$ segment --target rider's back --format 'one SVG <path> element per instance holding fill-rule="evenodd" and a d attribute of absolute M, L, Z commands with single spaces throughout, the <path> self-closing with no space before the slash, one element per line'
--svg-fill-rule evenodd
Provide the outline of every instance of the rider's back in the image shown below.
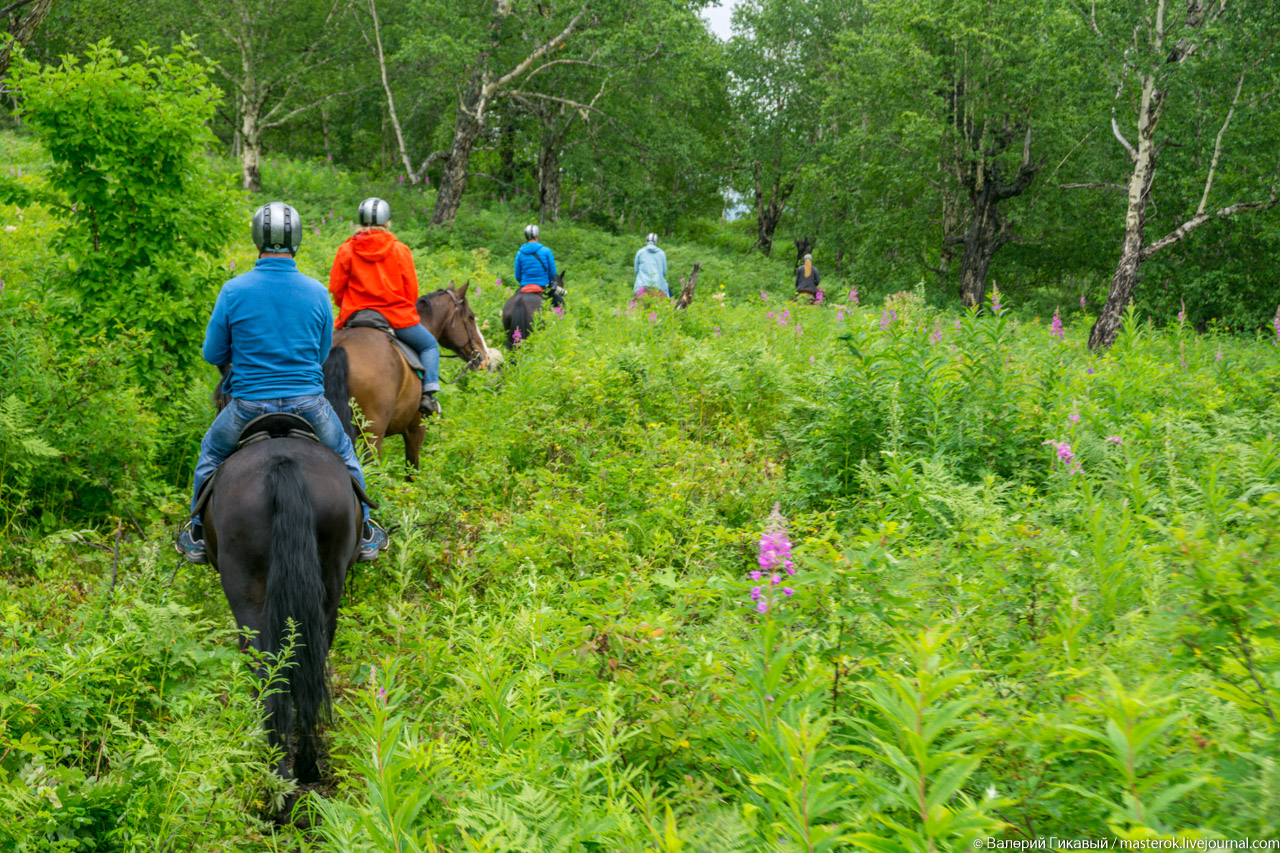
<path fill-rule="evenodd" d="M 233 397 L 249 400 L 271 399 L 323 394 L 322 363 L 328 354 L 332 337 L 332 315 L 327 291 L 320 283 L 298 271 L 294 260 L 287 258 L 259 258 L 254 269 L 227 282 L 220 291 L 206 334 L 203 357 L 212 364 L 232 364 L 230 391 Z"/>

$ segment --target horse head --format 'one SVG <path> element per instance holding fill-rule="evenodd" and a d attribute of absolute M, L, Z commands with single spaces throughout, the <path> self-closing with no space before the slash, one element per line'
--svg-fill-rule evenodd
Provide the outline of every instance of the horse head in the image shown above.
<path fill-rule="evenodd" d="M 421 321 L 433 334 L 441 345 L 453 351 L 466 360 L 470 369 L 483 369 L 488 366 L 489 350 L 476 321 L 475 314 L 467 300 L 468 280 L 460 289 L 451 282 L 449 287 L 419 298 L 416 305 Z"/>

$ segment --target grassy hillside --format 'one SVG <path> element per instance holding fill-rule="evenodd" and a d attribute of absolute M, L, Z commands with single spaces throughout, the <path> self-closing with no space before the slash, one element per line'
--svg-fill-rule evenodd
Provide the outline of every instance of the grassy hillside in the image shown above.
<path fill-rule="evenodd" d="M 25 318 L 55 298 L 45 212 L 0 210 L 5 289 L 0 296 L 0 371 L 28 384 L 0 391 L 0 480 L 5 506 L 0 703 L 0 848 L 29 850 L 241 849 L 515 851 L 938 850 L 980 847 L 982 838 L 1273 837 L 1280 831 L 1280 589 L 1275 568 L 1280 557 L 1280 351 L 1276 341 L 1153 329 L 1134 316 L 1111 353 L 1086 352 L 1087 317 L 1069 316 L 1061 340 L 1045 318 L 937 312 L 912 293 L 867 305 L 875 283 L 851 282 L 814 309 L 782 302 L 790 264 L 747 255 L 742 236 L 720 226 L 666 242 L 673 270 L 704 262 L 698 298 L 688 312 L 628 303 L 627 267 L 638 240 L 564 225 L 544 229 L 571 287 L 567 311 L 521 347 L 499 376 L 468 376 L 444 391 L 445 417 L 430 426 L 421 474 L 408 483 L 394 446 L 368 476 L 393 542 L 380 562 L 353 570 L 331 660 L 338 692 L 330 738 L 332 774 L 313 833 L 274 829 L 264 819 L 284 791 L 270 775 L 248 676 L 214 572 L 180 564 L 168 545 L 185 497 L 182 467 L 155 468 L 148 488 L 71 527 L 29 517 L 43 482 L 64 466 L 92 467 L 67 440 L 136 422 L 135 434 L 189 446 L 212 414 L 201 386 L 179 405 L 156 406 L 146 386 L 103 388 L 96 412 L 62 408 L 25 367 L 38 354 L 55 377 L 79 356 L 30 342 Z M 450 233 L 427 233 L 420 198 L 316 165 L 280 163 L 266 170 L 267 194 L 291 200 L 312 224 L 299 264 L 321 277 L 361 196 L 387 195 L 426 285 L 471 278 L 479 314 L 494 332 L 522 213 L 471 209 Z M 30 144 L 5 136 L 1 168 L 41 169 Z M 247 240 L 226 250 L 228 274 L 252 263 Z M 59 451 L 48 455 L 29 441 L 43 434 Z M 789 548 L 794 575 L 769 555 Z"/>

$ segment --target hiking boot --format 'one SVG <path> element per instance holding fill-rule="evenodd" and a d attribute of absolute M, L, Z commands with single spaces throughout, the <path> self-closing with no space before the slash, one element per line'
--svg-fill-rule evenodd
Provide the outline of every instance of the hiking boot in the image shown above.
<path fill-rule="evenodd" d="M 370 521 L 366 521 L 363 526 L 361 539 L 358 554 L 358 562 L 371 562 L 376 560 L 380 552 L 388 547 L 389 542 L 387 534 L 382 528 Z"/>
<path fill-rule="evenodd" d="M 188 562 L 194 564 L 208 564 L 208 559 L 204 541 L 202 537 L 197 539 L 192 531 L 196 528 L 192 525 L 188 525 L 181 530 L 175 543 L 176 550 L 185 557 Z"/>
<path fill-rule="evenodd" d="M 420 400 L 419 412 L 426 415 L 434 415 L 439 416 L 441 413 L 441 406 L 435 396 L 435 392 L 424 392 Z"/>

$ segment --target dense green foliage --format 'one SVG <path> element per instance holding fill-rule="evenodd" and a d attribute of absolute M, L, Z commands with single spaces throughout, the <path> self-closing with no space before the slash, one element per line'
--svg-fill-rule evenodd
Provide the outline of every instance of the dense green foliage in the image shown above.
<path fill-rule="evenodd" d="M 26 850 L 932 850 L 970 848 L 979 837 L 1272 837 L 1279 831 L 1280 589 L 1275 579 L 1280 523 L 1280 348 L 1272 330 L 1256 338 L 1153 326 L 1133 311 L 1115 349 L 1095 357 L 1083 347 L 1089 314 L 1065 313 L 1065 337 L 1014 302 L 997 313 L 947 314 L 914 292 L 872 302 L 859 281 L 829 283 L 825 307 L 787 304 L 789 264 L 746 254 L 753 236 L 707 222 L 667 246 L 673 271 L 704 262 L 697 299 L 687 313 L 628 301 L 630 255 L 639 240 L 566 223 L 544 229 L 567 273 L 570 304 L 494 375 L 446 376 L 445 417 L 431 425 L 422 471 L 409 483 L 394 448 L 368 474 L 394 543 L 380 561 L 352 572 L 332 659 L 339 693 L 330 739 L 333 783 L 312 800 L 324 821 L 310 834 L 272 828 L 265 819 L 284 792 L 270 774 L 248 676 L 214 572 L 179 564 L 169 545 L 213 380 L 193 349 L 179 354 L 187 395 L 165 402 L 131 368 L 144 339 L 126 332 L 82 341 L 48 316 L 66 296 L 45 274 L 61 263 L 50 247 L 60 222 L 43 203 L 3 207 L 4 290 L 0 290 L 0 487 L 3 608 L 0 779 L 4 847 Z M 427 229 L 430 194 L 364 181 L 330 165 L 268 159 L 266 191 L 294 202 L 309 225 L 299 265 L 323 277 L 356 201 L 374 190 L 393 201 L 395 230 L 414 248 L 424 287 L 470 278 L 477 316 L 495 334 L 522 208 L 466 210 L 451 229 Z M 785 517 L 797 574 L 750 580 L 775 501 Z M 4 161 L 33 192 L 49 189 L 49 160 L 30 140 L 3 136 Z M 243 232 L 217 258 L 226 275 L 253 262 Z M 762 615 L 750 595 L 757 584 L 771 601 Z"/>

